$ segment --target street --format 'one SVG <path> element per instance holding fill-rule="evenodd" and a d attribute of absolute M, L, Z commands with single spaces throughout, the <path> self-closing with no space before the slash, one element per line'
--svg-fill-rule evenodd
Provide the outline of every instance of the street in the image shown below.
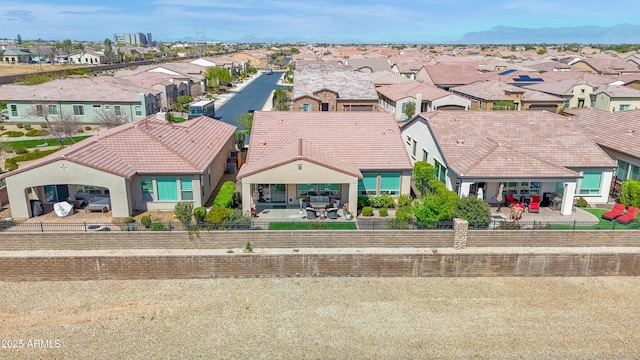
<path fill-rule="evenodd" d="M 258 77 L 239 91 L 216 110 L 216 119 L 220 120 L 233 125 L 238 126 L 237 119 L 238 115 L 249 112 L 249 110 L 261 110 L 266 101 L 269 99 L 271 93 L 274 89 L 282 87 L 278 82 L 284 72 L 275 72 L 271 75 L 263 74 Z"/>

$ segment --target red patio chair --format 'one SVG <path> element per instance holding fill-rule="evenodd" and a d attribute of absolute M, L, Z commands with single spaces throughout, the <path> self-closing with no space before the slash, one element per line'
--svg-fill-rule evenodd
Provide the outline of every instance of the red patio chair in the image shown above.
<path fill-rule="evenodd" d="M 508 206 L 514 205 L 519 203 L 518 201 L 514 199 L 514 195 L 512 194 L 507 194 L 506 198 L 508 202 Z"/>
<path fill-rule="evenodd" d="M 617 218 L 622 215 L 625 209 L 625 205 L 620 203 L 616 203 L 611 211 L 602 214 L 601 217 L 608 220 L 613 220 Z"/>
<path fill-rule="evenodd" d="M 639 209 L 633 206 L 629 206 L 626 213 L 616 218 L 615 221 L 622 224 L 627 224 L 631 222 L 635 219 Z"/>
<path fill-rule="evenodd" d="M 540 196 L 536 195 L 532 195 L 530 198 L 529 211 L 531 213 L 539 213 L 540 200 Z"/>

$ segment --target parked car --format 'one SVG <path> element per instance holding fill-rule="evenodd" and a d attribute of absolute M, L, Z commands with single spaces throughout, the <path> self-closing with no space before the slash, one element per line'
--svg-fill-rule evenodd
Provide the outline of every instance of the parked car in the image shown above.
<path fill-rule="evenodd" d="M 272 75 L 273 73 L 273 69 L 269 68 L 266 73 L 268 75 Z"/>

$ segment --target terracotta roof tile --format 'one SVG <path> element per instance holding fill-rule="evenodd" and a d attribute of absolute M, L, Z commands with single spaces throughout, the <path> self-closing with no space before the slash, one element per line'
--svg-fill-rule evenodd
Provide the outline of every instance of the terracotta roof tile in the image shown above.
<path fill-rule="evenodd" d="M 411 169 L 412 165 L 403 142 L 398 125 L 392 114 L 384 112 L 272 112 L 255 111 L 247 160 L 238 173 L 238 178 L 274 167 L 298 157 L 299 153 L 299 139 L 303 139 L 303 158 L 348 173 L 355 173 L 361 170 L 384 170 Z"/>

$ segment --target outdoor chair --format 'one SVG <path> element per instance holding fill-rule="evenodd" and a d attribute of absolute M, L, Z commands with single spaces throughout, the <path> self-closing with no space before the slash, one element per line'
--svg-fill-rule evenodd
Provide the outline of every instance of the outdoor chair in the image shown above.
<path fill-rule="evenodd" d="M 306 218 L 309 219 L 315 219 L 317 217 L 316 212 L 317 211 L 313 208 L 307 207 L 306 210 L 307 215 Z"/>
<path fill-rule="evenodd" d="M 633 206 L 629 206 L 626 213 L 616 218 L 615 221 L 622 224 L 628 224 L 633 221 L 634 221 L 639 210 L 639 209 Z"/>
<path fill-rule="evenodd" d="M 334 207 L 335 208 L 330 208 L 326 210 L 328 219 L 337 219 L 338 217 L 338 209 Z"/>
<path fill-rule="evenodd" d="M 532 195 L 530 198 L 529 211 L 531 213 L 539 213 L 540 201 L 540 196 L 536 195 Z"/>
<path fill-rule="evenodd" d="M 611 211 L 603 213 L 601 216 L 604 219 L 609 220 L 613 220 L 621 216 L 625 210 L 625 205 L 620 203 L 616 203 L 612 209 Z"/>
<path fill-rule="evenodd" d="M 519 203 L 518 201 L 514 199 L 514 195 L 512 194 L 507 194 L 506 199 L 508 201 L 507 205 L 510 206 L 515 205 Z"/>

